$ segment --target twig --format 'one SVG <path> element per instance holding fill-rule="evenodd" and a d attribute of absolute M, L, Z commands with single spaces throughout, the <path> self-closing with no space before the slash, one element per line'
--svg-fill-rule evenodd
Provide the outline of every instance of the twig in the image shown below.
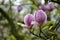
<path fill-rule="evenodd" d="M 58 0 L 59 1 L 55 0 L 51 0 L 49 1 L 54 2 L 60 4 L 60 1 Z"/>
<path fill-rule="evenodd" d="M 37 35 L 32 32 L 29 32 L 35 36 L 45 40 L 48 40 L 40 35 Z"/>
<path fill-rule="evenodd" d="M 41 33 L 45 36 L 46 40 L 47 39 L 49 38 L 47 34 L 43 31 L 41 27 L 39 29 L 40 33 L 39 34 L 40 37 Z"/>

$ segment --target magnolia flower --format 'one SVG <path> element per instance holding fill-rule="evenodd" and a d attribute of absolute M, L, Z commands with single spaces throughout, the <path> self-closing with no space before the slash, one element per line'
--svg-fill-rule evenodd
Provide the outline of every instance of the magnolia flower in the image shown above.
<path fill-rule="evenodd" d="M 34 16 L 34 20 L 40 25 L 41 25 L 46 22 L 47 18 L 47 17 L 46 13 L 42 10 L 37 10 L 39 11 L 35 11 Z"/>
<path fill-rule="evenodd" d="M 22 9 L 22 6 L 18 5 L 17 8 L 17 9 L 19 13 Z"/>
<path fill-rule="evenodd" d="M 40 8 L 38 9 L 45 11 L 47 11 L 47 9 L 46 5 L 42 5 L 38 7 Z"/>
<path fill-rule="evenodd" d="M 24 18 L 24 22 L 27 26 L 32 27 L 32 23 L 31 25 L 32 21 L 34 21 L 34 16 L 31 14 L 27 14 Z"/>
<path fill-rule="evenodd" d="M 48 10 L 53 10 L 54 9 L 54 5 L 51 1 L 50 4 L 49 2 L 47 6 Z"/>

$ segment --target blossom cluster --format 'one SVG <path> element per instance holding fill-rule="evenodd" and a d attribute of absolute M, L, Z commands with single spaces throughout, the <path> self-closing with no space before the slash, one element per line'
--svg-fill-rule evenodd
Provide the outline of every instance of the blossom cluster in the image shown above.
<path fill-rule="evenodd" d="M 38 10 L 36 11 L 35 11 L 33 15 L 31 14 L 27 14 L 24 18 L 24 22 L 28 27 L 32 27 L 34 25 L 30 23 L 34 22 L 33 21 L 37 23 L 39 24 L 37 25 L 41 25 L 47 21 L 47 17 L 46 13 L 42 10 Z"/>
<path fill-rule="evenodd" d="M 41 25 L 40 26 L 47 21 L 47 16 L 45 12 L 45 11 L 49 10 L 53 10 L 54 8 L 54 4 L 51 2 L 46 5 L 43 5 L 39 6 L 39 10 L 35 11 L 33 15 L 32 14 L 28 14 L 24 17 L 24 21 L 25 25 L 29 26 L 30 27 L 34 26 L 33 25 L 32 23 L 31 25 L 32 21 L 33 21 L 37 23 L 39 24 L 37 25 Z"/>
<path fill-rule="evenodd" d="M 38 26 L 40 26 L 44 24 L 47 20 L 47 15 L 45 11 L 49 11 L 48 10 L 50 11 L 54 9 L 54 4 L 51 2 L 46 5 L 42 5 L 38 7 L 40 8 L 36 11 L 35 10 L 33 14 L 28 14 L 24 17 L 24 21 L 25 25 L 27 25 L 28 28 L 31 28 L 35 25 L 31 23 L 34 22 L 36 25 L 36 22 Z M 28 32 L 28 31 L 27 30 L 27 32 Z"/>
<path fill-rule="evenodd" d="M 50 11 L 54 9 L 54 5 L 53 2 L 51 2 L 46 5 L 42 4 L 44 5 L 39 6 L 39 9 L 42 9 L 44 11 L 48 11 L 49 10 Z"/>

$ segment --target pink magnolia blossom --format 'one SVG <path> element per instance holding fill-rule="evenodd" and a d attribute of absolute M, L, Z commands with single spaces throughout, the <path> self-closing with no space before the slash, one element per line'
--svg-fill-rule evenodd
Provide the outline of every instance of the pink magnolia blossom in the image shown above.
<path fill-rule="evenodd" d="M 31 14 L 27 14 L 24 18 L 24 22 L 27 26 L 32 27 L 32 23 L 31 25 L 32 21 L 34 21 L 34 16 Z"/>
<path fill-rule="evenodd" d="M 46 13 L 42 10 L 37 10 L 39 11 L 35 11 L 34 16 L 35 21 L 40 25 L 41 25 L 46 22 L 47 18 L 47 17 Z"/>

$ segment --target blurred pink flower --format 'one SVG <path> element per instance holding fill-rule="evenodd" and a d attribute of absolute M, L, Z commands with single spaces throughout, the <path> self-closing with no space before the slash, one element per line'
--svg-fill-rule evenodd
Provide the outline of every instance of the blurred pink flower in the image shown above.
<path fill-rule="evenodd" d="M 19 6 L 18 4 L 17 9 L 19 13 L 22 9 L 22 6 L 20 5 Z"/>
<path fill-rule="evenodd" d="M 28 34 L 29 33 L 28 29 L 23 29 L 22 31 L 23 33 Z"/>
<path fill-rule="evenodd" d="M 47 9 L 46 5 L 42 4 L 44 5 L 39 6 L 39 9 L 45 11 L 47 11 Z"/>
<path fill-rule="evenodd" d="M 47 6 L 48 10 L 53 10 L 54 9 L 54 5 L 53 2 L 50 2 L 50 4 L 49 2 Z"/>

